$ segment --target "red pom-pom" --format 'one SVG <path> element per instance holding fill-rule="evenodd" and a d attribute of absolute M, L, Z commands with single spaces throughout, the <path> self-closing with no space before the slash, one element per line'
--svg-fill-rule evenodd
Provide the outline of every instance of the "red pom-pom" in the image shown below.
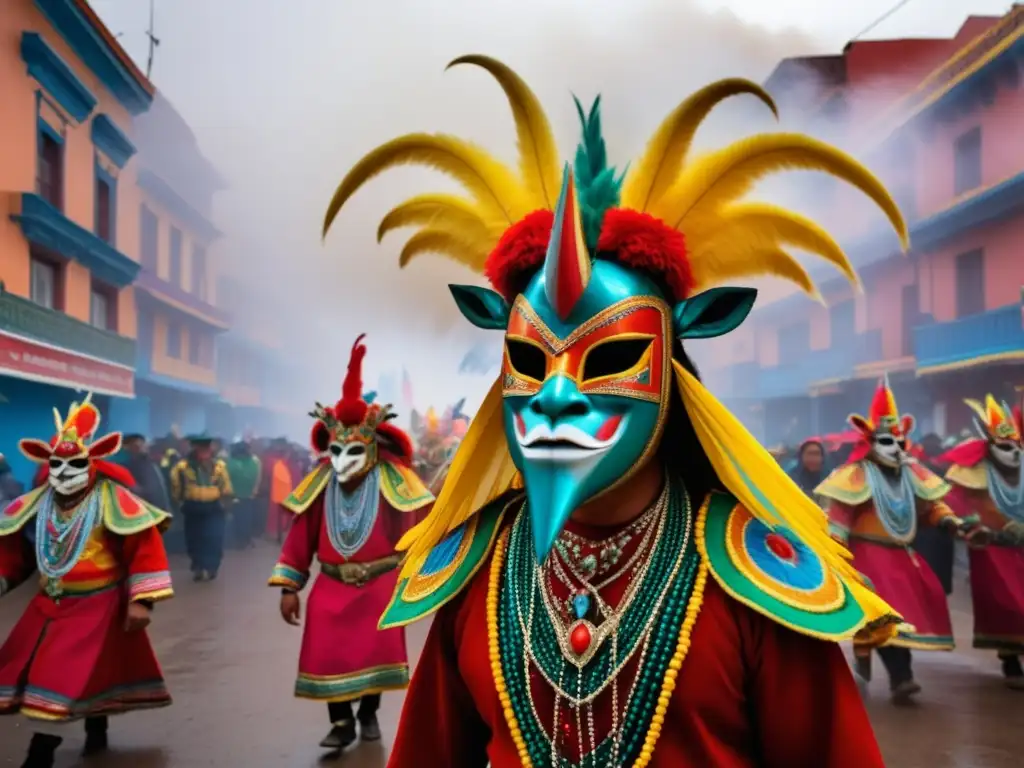
<path fill-rule="evenodd" d="M 614 254 L 614 261 L 637 270 L 647 272 L 663 280 L 671 293 L 671 299 L 677 301 L 689 296 L 693 288 L 693 279 L 689 264 L 683 235 L 649 214 L 626 209 L 610 209 L 605 213 L 598 245 L 598 253 Z"/>
<path fill-rule="evenodd" d="M 531 213 L 506 230 L 486 261 L 484 272 L 494 289 L 510 302 L 523 290 L 532 274 L 543 265 L 553 225 L 554 215 L 551 210 L 539 210 Z"/>

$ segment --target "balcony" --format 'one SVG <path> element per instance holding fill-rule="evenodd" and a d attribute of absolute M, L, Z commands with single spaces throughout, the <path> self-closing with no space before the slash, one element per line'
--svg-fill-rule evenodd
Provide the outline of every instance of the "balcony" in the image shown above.
<path fill-rule="evenodd" d="M 97 328 L 60 312 L 48 309 L 33 302 L 4 290 L 0 282 L 0 332 L 8 333 L 38 341 L 63 349 L 127 367 L 134 367 L 135 357 L 135 340 Z"/>
<path fill-rule="evenodd" d="M 219 331 L 227 330 L 230 326 L 230 315 L 225 311 L 203 300 L 172 283 L 159 277 L 149 269 L 143 269 L 139 274 L 135 284 L 137 295 L 141 292 L 162 304 L 203 322 L 207 325 Z"/>
<path fill-rule="evenodd" d="M 95 278 L 111 285 L 121 287 L 131 284 L 139 272 L 139 264 L 96 235 L 67 218 L 62 212 L 38 195 L 24 192 L 20 197 L 20 212 L 10 216 L 20 227 L 26 239 L 31 243 L 78 262 L 85 266 Z"/>
<path fill-rule="evenodd" d="M 1021 305 L 1013 304 L 976 315 L 948 322 L 934 323 L 914 328 L 914 348 L 919 374 L 937 372 L 969 366 L 973 364 L 1004 359 L 1024 359 L 1024 328 Z"/>

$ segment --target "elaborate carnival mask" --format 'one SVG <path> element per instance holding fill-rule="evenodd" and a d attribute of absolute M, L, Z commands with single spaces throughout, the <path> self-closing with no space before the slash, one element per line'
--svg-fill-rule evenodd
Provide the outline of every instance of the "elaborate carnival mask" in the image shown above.
<path fill-rule="evenodd" d="M 56 433 L 49 443 L 34 439 L 24 439 L 19 442 L 19 448 L 26 457 L 35 462 L 48 465 L 47 481 L 57 496 L 74 497 L 90 487 L 95 479 L 95 462 L 117 453 L 121 448 L 122 436 L 119 432 L 111 433 L 97 440 L 91 440 L 100 423 L 100 412 L 90 401 L 90 394 L 82 404 L 72 403 L 65 420 L 55 408 L 54 413 Z"/>
<path fill-rule="evenodd" d="M 887 376 L 879 384 L 872 401 L 868 417 L 853 415 L 848 417 L 849 424 L 860 433 L 870 446 L 868 456 L 878 464 L 891 468 L 899 468 L 909 460 L 908 447 L 908 440 L 915 423 L 913 416 L 907 414 L 900 416 Z"/>
<path fill-rule="evenodd" d="M 352 349 L 347 373 L 342 390 L 342 398 L 331 408 L 318 403 L 310 415 L 316 419 L 311 436 L 311 443 L 318 459 L 330 461 L 337 481 L 343 485 L 361 479 L 377 465 L 381 450 L 403 455 L 411 453 L 406 435 L 388 422 L 397 417 L 389 405 L 377 405 L 374 392 L 362 395 L 362 364 L 367 348 L 361 343 L 366 334 L 357 337 Z"/>
<path fill-rule="evenodd" d="M 399 137 L 370 152 L 346 174 L 327 209 L 324 233 L 355 190 L 385 169 L 409 163 L 430 165 L 459 180 L 469 195 L 427 194 L 417 196 L 389 211 L 377 232 L 381 236 L 399 227 L 419 227 L 401 251 L 400 265 L 426 252 L 442 253 L 487 276 L 494 290 L 473 286 L 450 286 L 461 312 L 476 326 L 506 333 L 499 393 L 510 458 L 524 479 L 537 558 L 544 561 L 571 512 L 630 478 L 657 450 L 672 397 L 681 397 L 705 451 L 749 508 L 771 517 L 743 479 L 749 475 L 735 449 L 725 454 L 722 441 L 750 446 L 748 459 L 760 466 L 766 457 L 747 434 L 721 435 L 716 403 L 673 352 L 677 340 L 717 337 L 736 328 L 751 310 L 757 292 L 748 288 L 712 287 L 727 279 L 772 275 L 789 279 L 813 294 L 814 283 L 786 248 L 795 247 L 827 259 L 855 281 L 855 274 L 838 244 L 810 220 L 775 206 L 739 201 L 761 177 L 785 168 L 817 169 L 840 177 L 864 191 L 884 210 L 906 245 L 906 224 L 882 184 L 854 160 L 829 145 L 795 134 L 762 134 L 694 159 L 687 157 L 696 128 L 717 103 L 736 94 L 754 95 L 775 112 L 771 97 L 757 84 L 737 79 L 719 81 L 695 93 L 668 116 L 625 178 L 609 165 L 600 126 L 599 98 L 588 113 L 576 102 L 584 134 L 571 172 L 562 165 L 547 118 L 533 93 L 511 69 L 488 57 L 472 54 L 452 63 L 477 65 L 492 74 L 507 94 L 516 122 L 520 153 L 519 173 L 460 138 L 420 133 Z M 469 498 L 508 473 L 476 455 L 484 438 L 490 446 L 492 414 L 489 395 L 454 461 L 466 464 L 459 480 L 447 482 L 423 534 L 413 546 L 421 553 L 453 524 L 471 512 Z M 817 520 L 821 513 L 794 488 L 787 504 Z"/>
<path fill-rule="evenodd" d="M 1011 470 L 1020 468 L 1022 455 L 1022 437 L 1021 410 L 1019 406 L 1012 409 L 1005 403 L 999 404 L 991 395 L 987 395 L 984 405 L 976 400 L 964 400 L 976 415 L 973 423 L 979 437 L 987 441 L 990 459 L 1003 467 Z"/>

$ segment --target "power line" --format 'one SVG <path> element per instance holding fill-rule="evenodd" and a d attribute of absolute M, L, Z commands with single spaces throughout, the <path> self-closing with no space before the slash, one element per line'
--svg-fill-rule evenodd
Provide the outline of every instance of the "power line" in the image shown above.
<path fill-rule="evenodd" d="M 146 74 L 146 78 L 150 80 L 153 66 L 155 48 L 159 46 L 160 41 L 155 35 L 154 29 L 155 19 L 155 0 L 150 0 L 149 26 L 146 33 L 149 40 L 148 56 Z"/>
<path fill-rule="evenodd" d="M 873 21 L 865 28 L 848 40 L 851 44 L 866 34 L 870 32 L 901 9 L 912 0 L 900 0 L 884 13 Z"/>

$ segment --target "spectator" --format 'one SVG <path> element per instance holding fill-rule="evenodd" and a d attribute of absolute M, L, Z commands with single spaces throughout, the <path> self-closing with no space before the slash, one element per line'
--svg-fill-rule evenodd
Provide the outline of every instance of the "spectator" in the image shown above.
<path fill-rule="evenodd" d="M 254 455 L 248 443 L 243 440 L 232 445 L 230 456 L 226 463 L 231 484 L 235 494 L 231 521 L 232 543 L 235 548 L 244 549 L 252 545 L 254 536 L 258 529 L 254 528 L 256 514 L 257 498 L 261 483 L 261 466 L 260 459 Z"/>

